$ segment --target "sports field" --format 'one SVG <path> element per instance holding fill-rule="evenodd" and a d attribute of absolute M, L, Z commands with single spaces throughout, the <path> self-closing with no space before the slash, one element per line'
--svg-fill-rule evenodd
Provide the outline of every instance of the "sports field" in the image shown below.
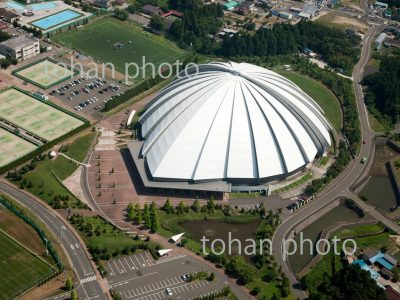
<path fill-rule="evenodd" d="M 13 299 L 28 289 L 32 287 L 40 280 L 52 274 L 55 270 L 47 263 L 39 258 L 2 232 L 0 230 L 0 281 L 1 279 L 0 288 L 0 300 Z"/>
<path fill-rule="evenodd" d="M 113 18 L 104 18 L 82 28 L 64 32 L 56 36 L 54 39 L 59 42 L 86 55 L 93 57 L 94 59 L 103 63 L 112 63 L 117 71 L 121 73 L 125 73 L 125 63 L 136 63 L 142 67 L 142 56 L 147 63 L 153 63 L 157 68 L 162 63 L 173 63 L 179 58 L 183 56 L 186 52 L 163 38 L 149 33 L 144 32 L 141 28 L 129 23 L 119 21 Z M 150 68 L 146 68 L 148 76 Z M 132 73 L 135 73 L 132 67 Z"/>
<path fill-rule="evenodd" d="M 53 140 L 65 134 L 82 125 L 84 122 L 76 118 L 36 99 L 16 89 L 12 88 L 5 91 L 0 94 L 0 117 L 48 141 Z"/>
<path fill-rule="evenodd" d="M 35 149 L 36 147 L 34 144 L 30 143 L 19 137 L 1 128 L 0 129 L 0 167 L 1 167 L 27 154 Z"/>
<path fill-rule="evenodd" d="M 74 71 L 47 59 L 45 59 L 35 64 L 24 67 L 13 72 L 14 75 L 31 83 L 42 88 L 46 89 L 51 87 L 69 78 L 71 78 L 75 75 Z"/>

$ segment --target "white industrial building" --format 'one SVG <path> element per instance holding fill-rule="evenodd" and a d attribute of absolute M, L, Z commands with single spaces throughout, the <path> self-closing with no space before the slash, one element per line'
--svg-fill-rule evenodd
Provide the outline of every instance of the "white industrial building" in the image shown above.
<path fill-rule="evenodd" d="M 30 38 L 22 35 L 22 36 L 15 37 L 0 43 L 0 54 L 11 57 L 20 60 L 26 60 L 36 56 L 40 53 L 40 48 L 39 41 L 36 39 Z"/>
<path fill-rule="evenodd" d="M 150 102 L 140 119 L 139 140 L 128 145 L 144 185 L 162 188 L 162 182 L 167 182 L 166 187 L 173 189 L 209 189 L 226 192 L 232 190 L 232 186 L 257 186 L 276 180 L 281 180 L 297 172 L 304 170 L 306 166 L 324 153 L 331 143 L 330 132 L 331 128 L 319 106 L 295 84 L 279 74 L 252 64 L 228 62 L 230 63 L 212 63 L 191 68 L 179 76 Z"/>

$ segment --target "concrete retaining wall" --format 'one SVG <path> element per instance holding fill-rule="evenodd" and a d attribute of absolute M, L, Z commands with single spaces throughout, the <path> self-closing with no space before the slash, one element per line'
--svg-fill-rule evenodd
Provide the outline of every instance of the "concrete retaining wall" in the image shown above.
<path fill-rule="evenodd" d="M 379 222 L 378 221 L 370 219 L 371 220 L 361 220 L 353 223 L 341 222 L 334 224 L 331 226 L 323 230 L 322 231 L 320 236 L 319 239 L 326 239 L 328 240 L 331 235 L 339 230 L 348 229 L 356 226 L 372 224 L 376 224 Z M 323 256 L 318 254 L 297 274 L 299 278 L 300 278 L 307 274 L 318 262 L 320 262 Z M 326 248 L 325 242 L 324 244 L 321 244 L 320 252 L 324 252 Z"/>

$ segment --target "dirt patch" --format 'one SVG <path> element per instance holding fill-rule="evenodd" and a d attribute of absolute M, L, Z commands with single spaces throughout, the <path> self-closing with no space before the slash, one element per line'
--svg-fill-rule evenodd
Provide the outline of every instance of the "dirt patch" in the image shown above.
<path fill-rule="evenodd" d="M 343 6 L 353 8 L 359 10 L 361 10 L 360 3 L 360 1 L 356 0 L 343 0 L 341 3 Z"/>
<path fill-rule="evenodd" d="M 335 16 L 335 17 L 332 21 L 333 23 L 338 24 L 345 24 L 349 26 L 357 28 L 359 31 L 364 33 L 365 32 L 368 30 L 368 25 L 365 23 L 355 18 L 351 18 L 343 16 Z"/>

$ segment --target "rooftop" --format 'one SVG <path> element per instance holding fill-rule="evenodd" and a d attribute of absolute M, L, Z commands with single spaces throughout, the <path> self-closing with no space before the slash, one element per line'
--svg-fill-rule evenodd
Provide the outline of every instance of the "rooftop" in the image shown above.
<path fill-rule="evenodd" d="M 137 169 L 144 186 L 150 188 L 172 189 L 185 190 L 207 191 L 216 192 L 231 192 L 231 184 L 223 181 L 202 182 L 193 184 L 187 181 L 181 182 L 176 181 L 172 182 L 167 181 L 165 182 L 157 181 L 153 181 L 150 174 L 146 171 L 145 160 L 139 158 L 141 149 L 144 142 L 136 140 L 128 143 L 128 148 L 134 161 L 135 165 Z"/>
<path fill-rule="evenodd" d="M 4 18 L 9 19 L 20 17 L 20 15 L 10 10 L 4 8 L 0 8 L 0 17 Z"/>
<path fill-rule="evenodd" d="M 144 12 L 148 12 L 154 14 L 158 14 L 162 13 L 162 10 L 159 8 L 155 6 L 146 4 L 146 5 L 143 6 L 143 10 Z"/>
<path fill-rule="evenodd" d="M 10 48 L 15 48 L 24 47 L 30 45 L 35 42 L 39 42 L 38 41 L 37 39 L 30 38 L 23 35 L 16 37 L 5 41 L 1 43 L 1 44 L 6 46 Z"/>

